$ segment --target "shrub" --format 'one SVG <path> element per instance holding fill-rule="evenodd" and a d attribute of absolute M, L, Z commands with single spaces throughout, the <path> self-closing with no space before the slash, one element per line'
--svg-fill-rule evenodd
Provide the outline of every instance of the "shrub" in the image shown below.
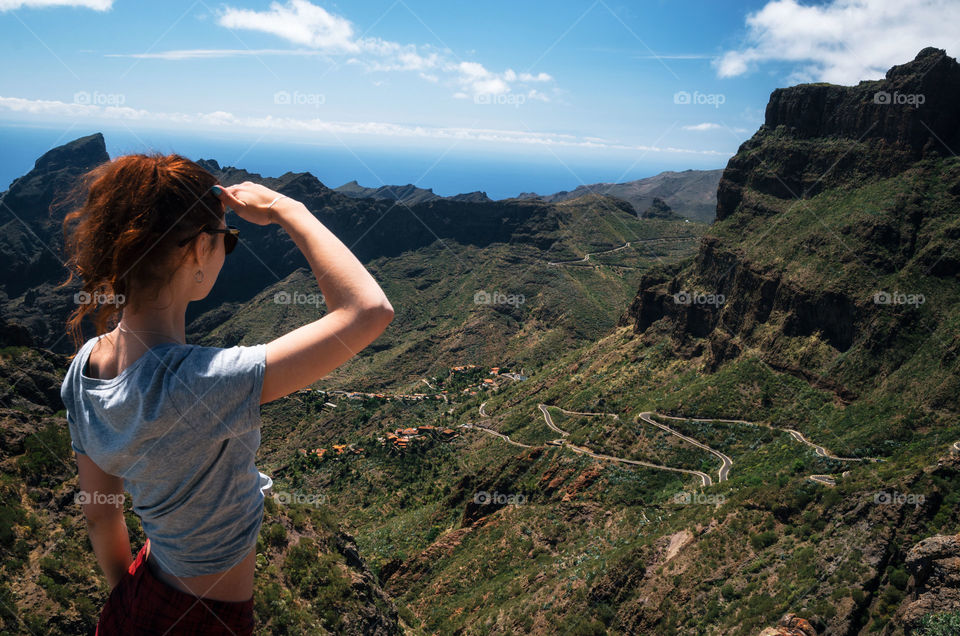
<path fill-rule="evenodd" d="M 774 544 L 778 538 L 774 531 L 765 531 L 760 533 L 754 534 L 750 537 L 751 544 L 755 550 L 760 550 Z"/>
<path fill-rule="evenodd" d="M 287 535 L 286 530 L 282 524 L 278 523 L 274 523 L 269 526 L 264 533 L 265 541 L 270 545 L 277 547 L 285 546 L 287 542 Z"/>
<path fill-rule="evenodd" d="M 953 636 L 960 633 L 960 612 L 929 614 L 923 617 L 920 622 L 920 627 L 917 632 L 917 636 Z"/>

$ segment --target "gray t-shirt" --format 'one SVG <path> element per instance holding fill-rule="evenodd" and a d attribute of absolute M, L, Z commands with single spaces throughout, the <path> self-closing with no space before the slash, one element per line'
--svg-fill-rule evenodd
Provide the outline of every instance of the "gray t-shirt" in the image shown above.
<path fill-rule="evenodd" d="M 121 477 L 160 567 L 175 576 L 186 577 L 223 572 L 240 562 L 254 547 L 263 517 L 263 476 L 254 465 L 255 455 L 260 443 L 260 398 L 265 368 L 266 344 L 220 348 L 172 343 L 157 344 L 112 379 L 96 379 L 83 374 L 97 337 L 87 340 L 71 362 L 61 389 L 74 451 L 85 454 L 106 473 Z"/>

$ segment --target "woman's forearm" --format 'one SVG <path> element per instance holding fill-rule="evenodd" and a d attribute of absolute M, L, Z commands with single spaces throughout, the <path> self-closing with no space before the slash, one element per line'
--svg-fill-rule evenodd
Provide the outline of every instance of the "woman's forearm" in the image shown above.
<path fill-rule="evenodd" d="M 112 590 L 121 579 L 133 561 L 128 531 L 123 515 L 112 517 L 94 522 L 88 521 L 88 534 L 99 564 Z"/>
<path fill-rule="evenodd" d="M 390 306 L 386 296 L 375 280 L 348 248 L 301 203 L 291 199 L 284 199 L 277 203 L 274 217 L 294 241 L 306 258 L 318 282 L 328 310 L 343 309 L 375 309 L 382 306 Z"/>

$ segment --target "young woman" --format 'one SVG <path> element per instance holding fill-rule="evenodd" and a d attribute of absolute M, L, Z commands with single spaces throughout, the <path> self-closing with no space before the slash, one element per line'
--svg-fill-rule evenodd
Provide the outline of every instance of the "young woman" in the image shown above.
<path fill-rule="evenodd" d="M 63 221 L 71 275 L 83 282 L 67 327 L 79 349 L 72 360 L 61 389 L 79 472 L 78 502 L 82 504 L 94 552 L 112 590 L 98 621 L 98 634 L 251 634 L 253 630 L 253 587 L 256 542 L 263 515 L 263 477 L 253 462 L 260 440 L 259 407 L 318 381 L 376 339 L 392 320 L 393 310 L 383 291 L 354 255 L 300 203 L 252 182 L 222 188 L 208 171 L 180 155 L 139 154 L 120 157 L 95 168 L 83 182 L 86 201 Z M 238 230 L 224 224 L 228 206 L 248 222 L 259 225 L 277 224 L 287 232 L 309 262 L 328 308 L 324 316 L 264 344 L 218 348 L 186 344 L 185 313 L 188 303 L 207 297 L 226 258 L 238 242 Z M 123 491 L 129 492 L 148 541 L 133 559 L 123 512 Z M 82 343 L 82 318 L 92 317 L 98 335 Z"/>

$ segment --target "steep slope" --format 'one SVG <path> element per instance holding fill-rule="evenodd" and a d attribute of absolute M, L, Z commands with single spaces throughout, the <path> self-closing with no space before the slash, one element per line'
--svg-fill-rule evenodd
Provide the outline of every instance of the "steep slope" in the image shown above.
<path fill-rule="evenodd" d="M 946 150 L 957 141 L 960 122 L 954 103 L 960 86 L 960 67 L 942 51 L 925 48 L 912 63 L 892 68 L 885 79 L 851 86 L 805 85 L 774 91 L 767 109 L 767 121 L 731 160 L 719 188 L 718 218 L 691 265 L 675 273 L 660 271 L 647 275 L 621 324 L 632 324 L 639 334 L 652 329 L 671 332 L 678 352 L 687 357 L 703 355 L 709 368 L 756 354 L 768 365 L 829 389 L 845 403 L 873 390 L 910 398 L 934 410 L 955 411 L 958 373 L 956 327 L 960 315 L 956 237 L 960 235 L 960 162 Z M 874 95 L 924 95 L 923 104 L 874 103 Z M 676 302 L 682 291 L 726 299 L 723 303 Z"/>

